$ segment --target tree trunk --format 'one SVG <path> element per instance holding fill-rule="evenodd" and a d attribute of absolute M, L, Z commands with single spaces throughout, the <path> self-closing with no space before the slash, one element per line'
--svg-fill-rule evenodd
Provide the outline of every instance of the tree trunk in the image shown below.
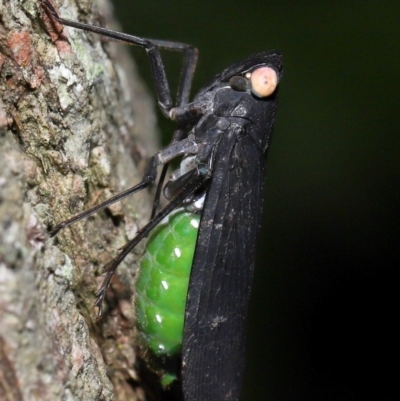
<path fill-rule="evenodd" d="M 152 103 L 138 79 L 134 66 L 127 56 L 125 47 L 98 36 L 70 28 L 64 28 L 50 19 L 37 0 L 0 0 L 0 91 L 3 102 L 0 109 L 0 400 L 131 400 L 145 399 L 135 369 L 134 327 L 131 300 L 133 279 L 140 250 L 132 253 L 120 267 L 107 295 L 104 316 L 100 321 L 96 321 L 95 294 L 102 280 L 102 268 L 148 219 L 151 201 L 145 191 L 122 204 L 118 203 L 95 216 L 64 229 L 54 238 L 49 238 L 48 229 L 57 223 L 135 184 L 141 179 L 146 157 L 154 151 L 155 120 Z M 105 0 L 53 1 L 63 17 L 92 24 L 113 27 L 110 6 Z"/>

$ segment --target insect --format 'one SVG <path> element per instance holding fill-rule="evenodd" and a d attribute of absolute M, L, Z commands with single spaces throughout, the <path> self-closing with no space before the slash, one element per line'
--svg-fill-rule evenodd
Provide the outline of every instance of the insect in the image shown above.
<path fill-rule="evenodd" d="M 254 266 L 256 236 L 260 223 L 262 209 L 267 152 L 275 122 L 278 86 L 283 71 L 281 54 L 274 50 L 260 52 L 235 63 L 216 76 L 189 101 L 189 94 L 198 52 L 195 47 L 182 43 L 142 38 L 61 18 L 48 0 L 40 0 L 48 13 L 61 24 L 96 33 L 143 47 L 148 54 L 159 105 L 164 115 L 178 123 L 171 144 L 150 158 L 142 181 L 137 185 L 84 212 L 56 225 L 51 234 L 56 235 L 59 230 L 149 186 L 157 180 L 157 166 L 163 165 L 158 184 L 152 218 L 122 250 L 119 255 L 105 266 L 106 275 L 98 294 L 96 304 L 102 314 L 102 304 L 108 285 L 118 266 L 130 251 L 155 228 L 155 234 L 151 235 L 149 248 L 138 279 L 138 300 L 136 306 L 138 320 L 151 352 L 180 359 L 182 384 L 185 401 L 238 401 L 244 367 L 246 318 Z M 159 300 L 161 289 L 169 290 L 176 285 L 159 277 L 157 290 L 150 290 L 147 285 L 157 273 L 147 273 L 146 269 L 152 269 L 152 258 L 165 262 L 153 254 L 161 247 L 170 266 L 165 270 L 172 269 L 178 262 L 168 260 L 171 254 L 165 230 L 170 224 L 181 225 L 180 241 L 187 240 L 187 263 L 189 270 L 180 303 L 182 311 L 177 337 L 183 336 L 182 344 L 174 340 L 168 343 L 168 333 L 159 340 L 156 320 L 160 320 L 160 326 L 167 326 L 172 322 L 156 311 L 150 311 L 144 299 Z M 175 50 L 183 52 L 183 66 L 175 105 L 173 102 L 159 49 Z M 158 212 L 159 199 L 169 161 L 182 156 L 179 169 L 174 172 L 164 187 L 164 193 L 170 203 Z M 176 250 L 176 242 L 172 242 L 171 249 Z M 173 296 L 166 304 L 176 302 Z M 166 229 L 172 233 L 177 227 Z"/>

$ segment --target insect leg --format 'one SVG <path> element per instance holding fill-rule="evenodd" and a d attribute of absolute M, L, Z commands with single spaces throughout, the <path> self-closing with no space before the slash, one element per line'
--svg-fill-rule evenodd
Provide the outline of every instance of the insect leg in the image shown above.
<path fill-rule="evenodd" d="M 157 176 L 157 166 L 168 162 L 179 155 L 186 153 L 197 153 L 197 144 L 193 141 L 189 139 L 186 139 L 172 144 L 163 150 L 152 156 L 147 165 L 143 180 L 137 185 L 122 192 L 100 204 L 93 207 L 75 216 L 56 225 L 51 232 L 49 236 L 54 236 L 62 229 L 76 222 L 86 218 L 99 211 L 124 198 L 142 190 L 154 182 Z"/>
<path fill-rule="evenodd" d="M 181 107 L 188 103 L 189 99 L 190 91 L 193 78 L 196 66 L 198 54 L 198 50 L 193 47 L 188 47 L 184 53 L 184 58 L 178 88 L 176 103 L 176 107 Z M 167 162 L 163 167 L 157 187 L 151 217 L 152 219 L 155 215 L 159 204 L 161 192 L 169 165 Z M 177 142 L 182 139 L 185 132 L 183 128 L 178 128 L 174 133 L 171 143 Z"/>
<path fill-rule="evenodd" d="M 196 48 L 190 47 L 184 52 L 184 58 L 178 89 L 176 101 L 176 106 L 181 107 L 188 103 L 192 81 L 194 74 L 197 61 L 198 51 Z M 159 204 L 162 187 L 169 167 L 169 163 L 166 163 L 163 167 L 160 175 L 154 200 L 151 218 L 154 217 L 158 208 Z M 171 143 L 177 142 L 182 139 L 185 133 L 184 128 L 178 128 L 174 133 Z M 185 125 L 180 124 L 184 127 Z"/>
<path fill-rule="evenodd" d="M 158 48 L 184 52 L 184 59 L 180 82 L 178 89 L 177 104 L 181 105 L 187 102 L 197 59 L 198 50 L 192 46 L 184 43 L 168 41 L 148 39 L 119 32 L 96 26 L 61 18 L 51 3 L 47 0 L 40 0 L 42 4 L 49 14 L 58 22 L 64 25 L 99 34 L 135 45 L 139 46 L 144 48 L 148 54 L 159 105 L 165 116 L 169 118 L 169 110 L 173 107 L 173 103 L 167 78 L 164 65 Z"/>
<path fill-rule="evenodd" d="M 170 163 L 165 163 L 167 164 L 164 164 L 161 172 L 159 180 L 157 184 L 157 187 L 153 203 L 153 206 L 151 215 L 151 219 L 153 219 L 156 214 L 159 205 L 161 193 L 165 179 L 168 170 L 169 164 Z"/>
<path fill-rule="evenodd" d="M 164 181 L 168 170 L 169 164 L 170 163 L 165 163 L 163 166 L 157 186 L 157 187 L 154 199 L 152 212 L 151 216 L 151 220 L 155 216 L 159 205 L 161 193 L 163 186 Z M 175 143 L 181 140 L 185 134 L 185 133 L 184 129 L 182 129 L 178 128 L 178 129 L 174 131 L 173 137 L 171 143 Z"/>
<path fill-rule="evenodd" d="M 95 304 L 99 309 L 98 314 L 99 318 L 102 314 L 102 304 L 109 284 L 118 266 L 139 242 L 148 235 L 155 226 L 165 217 L 170 213 L 183 201 L 207 181 L 210 177 L 210 170 L 206 165 L 202 164 L 195 169 L 194 168 L 192 175 L 185 186 L 181 190 L 168 205 L 161 210 L 151 221 L 138 231 L 137 235 L 122 248 L 122 250 L 118 256 L 105 265 L 103 271 L 107 273 L 97 294 L 97 299 Z"/>

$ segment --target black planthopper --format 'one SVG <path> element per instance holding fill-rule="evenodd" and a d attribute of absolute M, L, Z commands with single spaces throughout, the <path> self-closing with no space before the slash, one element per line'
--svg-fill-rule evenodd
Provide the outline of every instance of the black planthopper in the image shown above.
<path fill-rule="evenodd" d="M 59 230 L 155 183 L 158 165 L 164 165 L 158 184 L 152 218 L 122 250 L 119 255 L 105 266 L 106 276 L 99 291 L 96 304 L 101 315 L 104 296 L 110 281 L 118 266 L 130 251 L 153 230 L 137 283 L 136 312 L 143 341 L 153 355 L 164 362 L 169 358 L 181 361 L 179 372 L 170 371 L 166 362 L 163 381 L 167 385 L 176 375 L 182 379 L 184 401 L 238 401 L 244 368 L 246 318 L 254 266 L 256 237 L 260 224 L 263 200 L 267 150 L 270 142 L 276 116 L 278 84 L 282 76 L 282 56 L 275 50 L 257 53 L 235 63 L 216 76 L 189 103 L 189 94 L 198 52 L 193 46 L 175 42 L 142 38 L 61 18 L 49 0 L 40 0 L 47 12 L 61 24 L 103 35 L 145 48 L 149 58 L 160 109 L 166 117 L 177 122 L 177 127 L 170 145 L 153 156 L 148 163 L 142 182 L 105 202 L 55 226 L 51 235 L 56 235 Z M 175 104 L 172 99 L 159 49 L 182 51 L 184 56 L 182 72 Z M 159 199 L 169 161 L 182 156 L 180 168 L 174 172 L 164 187 L 164 194 L 171 202 L 158 212 Z"/>

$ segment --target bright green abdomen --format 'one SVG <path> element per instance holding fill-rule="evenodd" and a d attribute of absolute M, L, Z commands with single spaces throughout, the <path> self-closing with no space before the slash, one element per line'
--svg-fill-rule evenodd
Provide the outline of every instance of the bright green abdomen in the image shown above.
<path fill-rule="evenodd" d="M 172 214 L 155 228 L 148 239 L 146 252 L 141 261 L 139 273 L 136 283 L 136 295 L 135 306 L 138 328 L 145 346 L 158 356 L 173 356 L 181 351 L 186 302 L 189 280 L 197 238 L 200 216 L 181 209 Z"/>

